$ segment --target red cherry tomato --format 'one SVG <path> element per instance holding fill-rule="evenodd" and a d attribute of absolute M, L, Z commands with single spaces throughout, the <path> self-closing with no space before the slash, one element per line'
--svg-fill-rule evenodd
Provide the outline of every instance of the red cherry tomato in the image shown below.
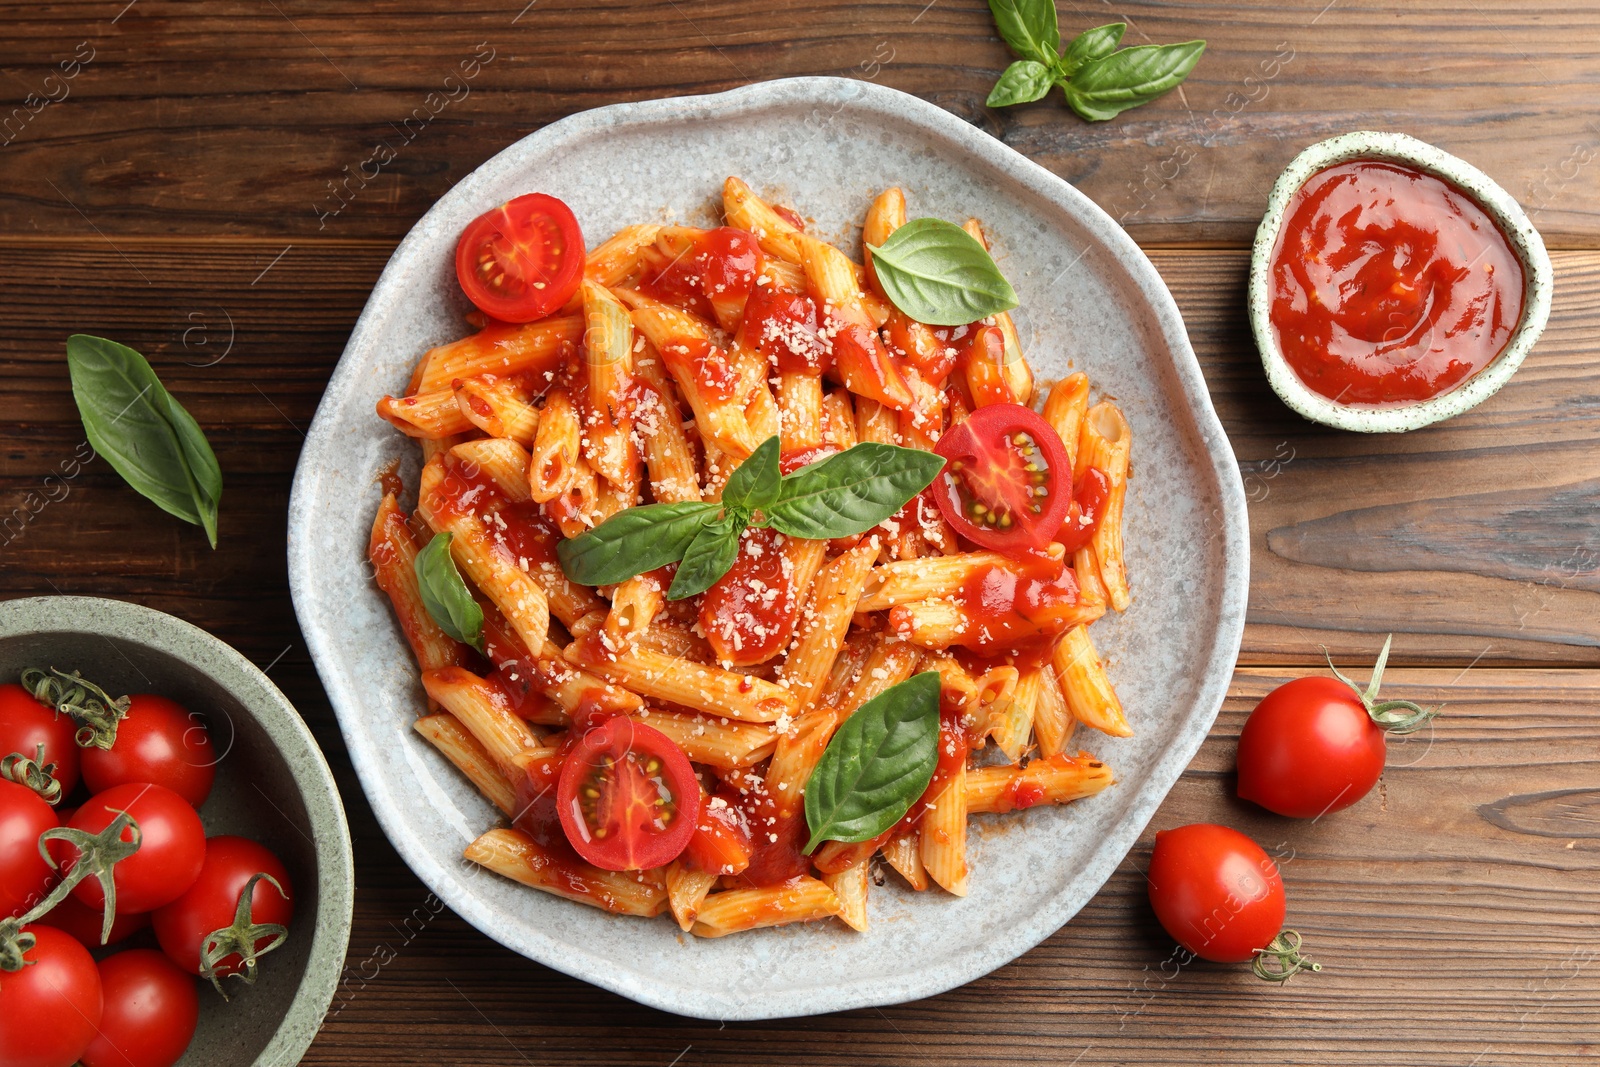
<path fill-rule="evenodd" d="M 0 685 L 0 759 L 12 752 L 35 760 L 40 743 L 45 746 L 43 763 L 56 765 L 52 775 L 59 784 L 64 798 L 79 782 L 80 751 L 74 740 L 78 726 L 71 718 L 34 699 L 22 686 L 12 683 Z"/>
<path fill-rule="evenodd" d="M 202 868 L 205 851 L 205 835 L 199 816 L 183 797 L 162 786 L 146 783 L 131 783 L 114 787 L 94 796 L 79 808 L 70 825 L 89 833 L 100 833 L 123 811 L 137 824 L 141 837 L 138 850 L 115 865 L 116 914 L 133 914 L 152 910 L 180 897 L 194 882 Z M 89 877 L 78 883 L 72 893 L 90 908 L 104 908 L 104 893 L 97 877 Z M 61 864 L 63 876 L 72 871 L 80 855 L 75 845 L 55 841 L 51 850 Z M 132 827 L 123 830 L 121 840 L 133 840 Z"/>
<path fill-rule="evenodd" d="M 568 840 L 581 857 L 597 867 L 614 871 L 648 869 L 668 863 L 684 851 L 700 814 L 701 792 L 688 759 L 673 741 L 658 731 L 618 715 L 583 734 L 567 758 L 557 788 L 557 811 Z"/>
<path fill-rule="evenodd" d="M 0 918 L 22 916 L 47 896 L 58 880 L 57 874 L 39 851 L 39 837 L 45 831 L 59 825 L 56 812 L 31 789 L 0 778 Z"/>
<path fill-rule="evenodd" d="M 252 877 L 263 872 L 278 882 L 281 892 L 264 879 L 257 881 L 251 895 L 251 923 L 289 926 L 294 912 L 293 886 L 283 863 L 269 850 L 251 839 L 221 834 L 206 841 L 204 864 L 198 878 L 182 896 L 157 910 L 152 917 L 156 937 L 167 956 L 191 974 L 202 974 L 201 950 L 210 934 L 233 925 L 240 896 Z M 220 977 L 241 973 L 241 958 L 237 953 L 222 957 L 214 971 Z M 262 950 L 272 937 L 264 936 L 254 942 L 255 949 Z"/>
<path fill-rule="evenodd" d="M 184 1055 L 193 1037 L 199 1017 L 199 999 L 194 978 L 178 968 L 160 952 L 149 949 L 134 949 L 107 956 L 97 964 L 105 1003 L 97 1035 L 81 1055 L 82 1067 L 169 1067 Z"/>
<path fill-rule="evenodd" d="M 1360 695 L 1350 686 L 1333 678 L 1311 677 L 1290 681 L 1269 693 L 1251 714 L 1240 736 L 1237 759 L 1239 796 L 1278 814 L 1298 818 L 1311 818 L 1350 806 L 1370 792 L 1383 770 L 1386 752 L 1385 732 L 1369 715 Z"/>
<path fill-rule="evenodd" d="M 73 895 L 69 894 L 52 908 L 46 915 L 37 920 L 37 924 L 50 926 L 68 933 L 87 948 L 94 949 L 102 947 L 101 941 L 103 913 L 82 903 Z M 116 914 L 106 945 L 116 945 L 150 925 L 151 913 L 146 912 L 130 915 Z"/>
<path fill-rule="evenodd" d="M 1284 890 L 1277 866 L 1255 842 L 1237 830 L 1210 824 L 1195 824 L 1157 833 L 1147 878 L 1150 901 L 1164 929 L 1188 951 L 1201 958 L 1218 962 L 1250 961 L 1257 951 L 1266 949 L 1282 931 L 1286 908 Z"/>
<path fill-rule="evenodd" d="M 472 303 L 492 318 L 511 323 L 531 322 L 555 312 L 574 294 L 580 282 L 586 256 L 583 236 L 573 213 L 562 201 L 544 193 L 522 195 L 480 216 L 466 227 L 456 249 L 456 271 L 461 287 Z"/>
<path fill-rule="evenodd" d="M 88 748 L 82 752 L 82 772 L 85 783 L 93 794 L 127 783 L 146 782 L 161 785 L 177 793 L 198 809 L 213 787 L 217 757 L 207 729 L 201 719 L 170 699 L 152 694 L 133 695 L 129 710 L 118 726 L 116 739 L 110 749 Z"/>
<path fill-rule="evenodd" d="M 1044 548 L 1060 530 L 1071 506 L 1071 467 L 1058 434 L 1034 410 L 1017 404 L 997 403 L 981 407 L 943 434 L 934 451 L 949 462 L 934 484 L 934 496 L 943 514 L 960 535 L 985 548 L 1011 554 Z"/>
<path fill-rule="evenodd" d="M 38 940 L 24 955 L 26 965 L 17 972 L 0 972 L 0 1062 L 7 1067 L 68 1067 L 77 1062 L 94 1037 L 102 1016 L 102 985 L 94 960 L 82 945 L 62 931 L 43 926 L 28 926 L 23 929 Z"/>

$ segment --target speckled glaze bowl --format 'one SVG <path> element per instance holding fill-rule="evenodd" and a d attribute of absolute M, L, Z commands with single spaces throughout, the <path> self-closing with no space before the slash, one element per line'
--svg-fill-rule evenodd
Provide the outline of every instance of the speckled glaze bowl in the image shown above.
<path fill-rule="evenodd" d="M 353 854 L 341 800 L 323 755 L 291 703 L 248 659 L 216 638 L 180 619 L 139 605 L 95 598 L 55 596 L 0 602 L 0 681 L 15 681 L 25 667 L 42 666 L 79 671 L 114 694 L 153 692 L 172 698 L 205 719 L 219 756 L 215 787 L 200 811 L 207 835 L 238 834 L 259 840 L 282 858 L 294 883 L 296 914 L 288 942 L 263 960 L 257 984 L 229 983 L 230 1003 L 203 988 L 198 1031 L 179 1067 L 294 1067 L 320 1027 L 343 970 L 353 905 Z"/>
<path fill-rule="evenodd" d="M 1459 415 L 1491 397 L 1510 379 L 1546 328 L 1553 291 L 1553 270 L 1542 238 L 1514 198 L 1478 168 L 1423 141 L 1398 133 L 1357 131 L 1313 144 L 1300 153 L 1277 178 L 1253 245 L 1248 297 L 1250 325 L 1271 387 L 1289 407 L 1311 421 L 1346 430 L 1374 433 L 1410 431 Z M 1284 358 L 1270 317 L 1271 263 L 1290 200 L 1309 178 L 1328 167 L 1358 159 L 1373 159 L 1408 165 L 1442 179 L 1469 195 L 1497 224 L 1523 267 L 1525 284 L 1522 317 L 1501 353 L 1484 368 L 1447 392 L 1424 401 L 1384 407 L 1338 403 L 1306 387 Z"/>
<path fill-rule="evenodd" d="M 414 226 L 379 280 L 326 392 L 302 454 L 291 501 L 289 568 L 297 612 L 373 810 L 400 854 L 442 900 L 488 936 L 551 967 L 658 1008 L 708 1019 L 774 1018 L 892 1003 L 938 993 L 984 974 L 1028 950 L 1075 915 L 1114 870 L 1204 739 L 1230 680 L 1244 619 L 1249 554 L 1242 482 L 1174 303 L 1148 259 L 1108 216 L 1062 180 L 947 112 L 916 98 L 857 80 L 811 78 L 762 83 L 719 95 L 616 105 L 561 120 L 512 145 L 456 185 Z M 451 257 L 461 229 L 478 214 L 518 194 L 543 190 L 572 206 L 592 246 L 625 224 L 652 220 L 717 226 L 722 182 L 731 173 L 799 210 L 817 234 L 859 248 L 859 221 L 874 196 L 890 185 L 904 187 L 914 215 L 981 219 L 1022 302 L 1018 325 L 1028 355 L 1041 379 L 1086 370 L 1098 392 L 1116 396 L 1132 425 L 1134 468 L 1126 508 L 1134 605 L 1092 629 L 1139 736 L 1121 740 L 1087 733 L 1072 740 L 1112 765 L 1118 784 L 1084 803 L 973 820 L 971 895 L 917 894 L 891 883 L 872 889 L 869 933 L 856 933 L 830 921 L 700 941 L 667 920 L 627 920 L 532 890 L 465 863 L 461 850 L 500 818 L 464 778 L 411 730 L 425 703 L 415 662 L 364 560 L 382 470 L 394 460 L 414 490 L 418 449 L 373 412 L 381 395 L 401 392 L 425 349 L 468 333 Z"/>

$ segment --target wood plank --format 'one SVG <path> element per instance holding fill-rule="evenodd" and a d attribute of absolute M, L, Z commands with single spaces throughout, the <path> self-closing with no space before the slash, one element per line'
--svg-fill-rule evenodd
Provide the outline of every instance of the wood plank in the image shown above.
<path fill-rule="evenodd" d="M 308 1065 L 461 1063 L 680 1064 L 1161 1064 L 1281 1062 L 1365 1065 L 1542 1064 L 1582 1060 L 1600 1007 L 1600 947 L 1591 920 L 1600 902 L 1600 833 L 1594 820 L 1600 757 L 1600 671 L 1480 670 L 1391 671 L 1385 692 L 1447 707 L 1431 733 L 1390 749 L 1389 768 L 1374 793 L 1349 809 L 1313 822 L 1280 819 L 1231 798 L 1236 736 L 1251 706 L 1287 676 L 1258 668 L 1240 670 L 1218 725 L 1129 858 L 1080 916 L 1019 961 L 954 992 L 913 1004 L 766 1023 L 700 1023 L 645 1009 L 531 963 L 490 943 L 428 897 L 377 834 L 364 810 L 353 811 L 364 878 L 340 1006 L 304 1062 Z M 1198 820 L 1235 825 L 1278 855 L 1289 897 L 1289 919 L 1326 970 L 1277 988 L 1264 987 L 1240 967 L 1176 963 L 1144 900 L 1143 878 L 1154 831 Z"/>
<path fill-rule="evenodd" d="M 1208 53 L 1182 90 L 1107 124 L 1083 123 L 1059 99 L 996 112 L 982 101 L 1010 55 L 996 35 L 984 0 L 780 0 L 757 7 L 729 0 L 670 5 L 634 0 L 594 7 L 580 0 L 542 0 L 534 5 L 395 0 L 386 3 L 141 0 L 133 6 L 0 4 L 8 94 L 0 104 L 0 235 L 226 234 L 398 238 L 429 205 L 477 164 L 532 130 L 574 112 L 618 101 L 717 91 L 768 78 L 816 74 L 868 78 L 924 97 L 986 130 L 1075 183 L 1147 244 L 1248 243 L 1275 175 L 1307 143 L 1356 128 L 1404 129 L 1474 162 L 1527 204 L 1553 246 L 1600 246 L 1600 122 L 1572 101 L 1589 99 L 1600 84 L 1600 13 L 1582 0 L 1550 0 L 1512 12 L 1432 0 L 1390 10 L 1369 2 L 1136 4 L 1062 9 L 1068 32 L 1117 16 L 1131 22 L 1127 43 L 1208 38 Z M 375 163 L 380 143 L 394 150 L 393 161 Z M 479 55 L 472 79 L 460 74 Z"/>

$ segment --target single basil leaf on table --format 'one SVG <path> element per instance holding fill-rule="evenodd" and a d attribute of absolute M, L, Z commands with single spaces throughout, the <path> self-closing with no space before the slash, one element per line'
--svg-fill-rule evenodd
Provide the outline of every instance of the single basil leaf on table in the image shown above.
<path fill-rule="evenodd" d="M 1001 36 L 1018 56 L 1039 61 L 1046 65 L 1054 64 L 1060 49 L 1060 32 L 1054 0 L 989 0 L 989 6 Z"/>
<path fill-rule="evenodd" d="M 763 511 L 769 524 L 786 535 L 809 539 L 829 539 L 863 533 L 892 516 L 939 475 L 946 461 L 933 453 L 869 441 L 797 470 L 783 479 L 779 500 Z"/>
<path fill-rule="evenodd" d="M 1087 62 L 1110 55 L 1116 50 L 1127 25 L 1119 22 L 1104 25 L 1085 30 L 1074 38 L 1063 53 L 1059 65 L 1061 74 L 1070 78 Z"/>
<path fill-rule="evenodd" d="M 934 218 L 920 218 L 900 227 L 880 246 L 869 246 L 877 278 L 893 304 L 912 318 L 933 325 L 964 325 L 1018 306 L 1017 295 L 981 242 L 959 226 Z"/>
<path fill-rule="evenodd" d="M 877 836 L 897 823 L 928 787 L 938 760 L 940 675 L 928 670 L 898 684 L 863 704 L 837 730 L 806 784 L 804 806 L 810 837 L 804 851 L 809 854 L 822 841 L 862 842 Z"/>
<path fill-rule="evenodd" d="M 104 338 L 76 333 L 67 339 L 67 358 L 74 396 L 89 442 L 131 487 L 169 513 L 203 528 L 212 547 L 216 548 L 218 508 L 222 491 L 222 476 L 214 453 L 194 418 L 169 394 L 146 359 L 136 350 Z"/>
<path fill-rule="evenodd" d="M 1085 63 L 1063 87 L 1070 105 L 1084 118 L 1093 121 L 1105 121 L 1128 109 L 1145 104 L 1180 84 L 1200 59 L 1205 47 L 1205 41 L 1196 40 L 1176 44 L 1139 46 L 1120 50 Z"/>
<path fill-rule="evenodd" d="M 742 534 L 747 524 L 747 515 L 731 508 L 723 517 L 704 525 L 685 551 L 667 595 L 668 600 L 680 600 L 705 592 L 731 568 L 737 557 Z"/>
<path fill-rule="evenodd" d="M 722 503 L 728 507 L 752 510 L 765 507 L 777 499 L 781 477 L 780 468 L 780 438 L 775 435 L 765 441 L 729 476 L 721 495 Z"/>
<path fill-rule="evenodd" d="M 578 537 L 560 542 L 556 552 L 564 572 L 570 580 L 588 586 L 610 585 L 679 560 L 704 525 L 715 518 L 721 510 L 720 505 L 691 501 L 628 508 Z"/>
<path fill-rule="evenodd" d="M 1051 67 L 1033 60 L 1018 60 L 1007 67 L 991 91 L 985 102 L 989 107 L 1000 107 L 1040 100 L 1054 84 L 1055 73 Z"/>
<path fill-rule="evenodd" d="M 448 636 L 483 651 L 483 610 L 472 596 L 449 551 L 453 535 L 441 531 L 415 557 L 414 568 L 422 601 L 429 614 Z"/>

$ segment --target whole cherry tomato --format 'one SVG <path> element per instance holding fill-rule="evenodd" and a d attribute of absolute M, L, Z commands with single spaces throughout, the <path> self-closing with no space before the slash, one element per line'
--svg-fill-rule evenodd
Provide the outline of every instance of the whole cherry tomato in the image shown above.
<path fill-rule="evenodd" d="M 200 719 L 172 700 L 151 693 L 132 696 L 129 710 L 118 725 L 115 740 L 110 749 L 86 748 L 82 754 L 82 776 L 91 792 L 96 793 L 127 783 L 155 783 L 176 792 L 197 809 L 208 796 L 214 782 L 217 757 L 207 729 Z"/>
<path fill-rule="evenodd" d="M 0 972 L 0 1063 L 8 1067 L 68 1067 L 77 1062 L 94 1037 L 102 1016 L 102 985 L 95 963 L 86 949 L 66 933 L 47 926 L 27 926 L 23 931 L 37 939 L 24 955 L 25 965 L 16 972 Z"/>
<path fill-rule="evenodd" d="M 1290 681 L 1270 692 L 1251 714 L 1241 733 L 1237 752 L 1238 795 L 1282 816 L 1312 818 L 1353 805 L 1370 791 L 1383 771 L 1386 753 L 1386 732 L 1409 733 L 1427 722 L 1435 713 L 1409 701 L 1376 701 L 1376 697 L 1389 649 L 1386 641 L 1365 693 L 1335 670 L 1336 678 L 1310 677 Z"/>
<path fill-rule="evenodd" d="M 1211 824 L 1195 824 L 1157 833 L 1147 877 L 1149 897 L 1160 923 L 1185 950 L 1200 958 L 1223 963 L 1257 960 L 1256 974 L 1278 981 L 1301 969 L 1320 969 L 1298 957 L 1298 936 L 1283 932 L 1286 904 L 1282 881 L 1276 865 L 1258 845 L 1239 831 Z M 1277 958 L 1282 972 L 1264 970 L 1263 960 Z"/>
<path fill-rule="evenodd" d="M 110 955 L 97 964 L 105 1002 L 97 1034 L 81 1055 L 82 1067 L 169 1067 L 182 1057 L 193 1037 L 199 1017 L 199 999 L 194 979 L 160 952 L 150 949 L 133 949 Z"/>
<path fill-rule="evenodd" d="M 76 812 L 70 826 L 93 835 L 105 830 L 123 812 L 138 826 L 139 849 L 115 864 L 113 876 L 116 914 L 132 914 L 152 910 L 180 897 L 194 883 L 202 868 L 206 848 L 203 826 L 194 809 L 182 797 L 163 786 L 145 783 L 119 785 L 93 796 Z M 104 907 L 104 893 L 98 877 L 85 877 L 72 891 L 76 897 L 91 908 Z M 57 856 L 63 876 L 70 874 L 81 856 L 77 847 L 67 842 L 52 842 L 52 854 Z M 119 835 L 123 843 L 135 840 L 132 826 Z"/>
<path fill-rule="evenodd" d="M 69 894 L 35 922 L 40 925 L 46 925 L 65 931 L 90 950 L 102 947 L 103 912 L 84 905 L 75 895 Z M 151 912 L 133 914 L 116 914 L 110 934 L 104 943 L 108 946 L 116 945 L 150 925 Z"/>
<path fill-rule="evenodd" d="M 43 899 L 58 880 L 57 874 L 39 851 L 39 837 L 45 831 L 59 825 L 55 811 L 32 790 L 10 781 L 0 780 L 0 918 L 21 916 Z"/>
<path fill-rule="evenodd" d="M 194 884 L 181 896 L 156 911 L 152 918 L 156 935 L 166 955 L 191 974 L 205 975 L 202 953 L 205 942 L 216 932 L 233 926 L 241 895 L 253 876 L 264 874 L 277 882 L 278 889 L 265 879 L 258 880 L 252 890 L 249 920 L 254 925 L 273 924 L 288 927 L 293 915 L 293 888 L 286 868 L 272 852 L 253 840 L 221 834 L 206 841 L 204 863 Z M 235 951 L 216 960 L 213 972 L 218 978 L 245 971 L 241 955 Z M 261 953 L 274 938 L 270 932 L 251 939 L 253 950 Z"/>
<path fill-rule="evenodd" d="M 0 684 L 0 759 L 14 752 L 29 759 L 37 759 L 39 744 L 44 746 L 42 764 L 55 764 L 51 775 L 59 785 L 62 797 L 69 794 L 79 781 L 80 751 L 74 739 L 78 726 L 71 718 L 36 700 L 20 684 Z"/>

